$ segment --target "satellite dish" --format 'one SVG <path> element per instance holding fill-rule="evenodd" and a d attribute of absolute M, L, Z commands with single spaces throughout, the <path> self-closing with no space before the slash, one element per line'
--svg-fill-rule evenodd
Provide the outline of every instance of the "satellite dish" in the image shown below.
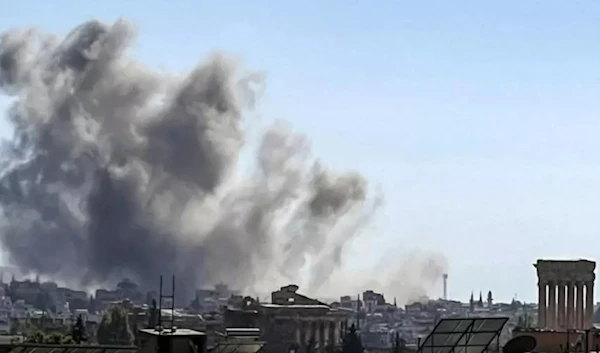
<path fill-rule="evenodd" d="M 523 336 L 518 336 L 508 341 L 503 348 L 503 353 L 519 353 L 532 352 L 537 345 L 537 341 L 535 337 L 530 335 L 521 335 Z"/>

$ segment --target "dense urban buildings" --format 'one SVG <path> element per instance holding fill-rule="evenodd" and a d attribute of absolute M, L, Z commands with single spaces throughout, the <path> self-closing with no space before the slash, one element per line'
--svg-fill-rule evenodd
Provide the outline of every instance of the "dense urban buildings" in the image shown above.
<path fill-rule="evenodd" d="M 297 285 L 289 284 L 273 291 L 269 298 L 262 299 L 248 295 L 219 283 L 213 288 L 199 288 L 190 303 L 176 303 L 172 311 L 170 302 L 160 301 L 159 290 L 144 293 L 137 284 L 125 278 L 112 289 L 98 289 L 91 295 L 84 291 L 62 287 L 51 281 L 41 281 L 39 277 L 32 279 L 19 279 L 14 276 L 7 282 L 0 281 L 0 333 L 4 335 L 21 335 L 25 337 L 37 331 L 67 333 L 78 317 L 86 324 L 91 342 L 97 340 L 96 333 L 104 315 L 113 308 L 119 307 L 126 312 L 131 333 L 139 334 L 141 328 L 151 335 L 153 328 L 173 326 L 201 333 L 209 346 L 217 346 L 226 342 L 243 341 L 252 336 L 253 344 L 265 353 L 295 351 L 309 347 L 315 352 L 329 352 L 339 345 L 350 326 L 354 326 L 365 348 L 370 352 L 389 351 L 399 340 L 406 351 L 415 350 L 430 333 L 441 319 L 507 318 L 497 341 L 502 345 L 515 336 L 524 335 L 535 336 L 539 346 L 548 351 L 566 342 L 575 347 L 584 346 L 582 335 L 590 329 L 595 333 L 586 342 L 592 348 L 600 335 L 594 330 L 595 316 L 593 292 L 595 263 L 587 260 L 567 261 L 538 260 L 535 265 L 538 277 L 539 303 L 525 303 L 515 299 L 507 303 L 495 302 L 492 290 L 477 290 L 463 301 L 447 299 L 447 281 L 440 299 L 422 298 L 401 306 L 393 299 L 382 294 L 368 288 L 360 294 L 347 294 L 334 301 L 324 301 L 303 295 Z M 448 281 L 445 273 L 442 279 Z"/>

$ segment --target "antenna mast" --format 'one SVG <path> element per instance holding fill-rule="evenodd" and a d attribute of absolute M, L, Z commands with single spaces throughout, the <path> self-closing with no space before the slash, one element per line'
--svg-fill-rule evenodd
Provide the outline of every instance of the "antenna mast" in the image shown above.
<path fill-rule="evenodd" d="M 170 325 L 169 329 L 173 332 L 175 331 L 174 324 L 174 320 L 175 298 L 175 275 L 172 276 L 172 288 L 171 295 L 163 295 L 163 278 L 161 274 L 160 278 L 159 299 L 159 306 L 158 325 L 161 330 L 163 329 L 162 320 L 162 309 L 163 299 L 171 299 L 171 310 Z"/>

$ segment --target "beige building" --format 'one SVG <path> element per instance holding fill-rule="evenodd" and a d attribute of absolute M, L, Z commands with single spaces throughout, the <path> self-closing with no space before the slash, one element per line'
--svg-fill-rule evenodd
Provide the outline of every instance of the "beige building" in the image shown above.
<path fill-rule="evenodd" d="M 228 327 L 252 327 L 259 328 L 261 333 L 261 340 L 266 342 L 265 352 L 275 352 L 304 351 L 309 344 L 314 346 L 314 352 L 322 352 L 329 348 L 339 345 L 343 334 L 354 316 L 354 311 L 342 308 L 333 308 L 327 304 L 297 293 L 298 285 L 289 285 L 272 292 L 271 303 L 260 303 L 249 297 L 244 298 L 241 308 L 228 308 L 225 313 L 224 324 Z"/>

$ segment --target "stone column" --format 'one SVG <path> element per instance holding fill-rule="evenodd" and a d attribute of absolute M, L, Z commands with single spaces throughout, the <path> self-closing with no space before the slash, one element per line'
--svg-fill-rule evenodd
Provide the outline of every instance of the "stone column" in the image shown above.
<path fill-rule="evenodd" d="M 317 346 L 317 351 L 322 352 L 324 344 L 323 345 L 324 340 L 323 331 L 323 322 L 318 320 L 316 328 L 316 333 L 315 342 Z"/>
<path fill-rule="evenodd" d="M 295 334 L 296 338 L 296 342 L 298 345 L 302 345 L 302 322 L 299 322 L 296 327 L 296 331 Z"/>
<path fill-rule="evenodd" d="M 575 327 L 574 322 L 575 324 L 575 292 L 574 283 L 570 280 L 567 284 L 567 292 L 566 315 L 566 329 L 574 329 Z"/>
<path fill-rule="evenodd" d="M 299 326 L 299 340 L 298 344 L 301 345 L 304 343 L 304 337 L 305 333 L 303 321 L 299 321 L 298 328 Z"/>
<path fill-rule="evenodd" d="M 335 322 L 334 326 L 333 327 L 334 333 L 333 331 L 334 340 L 336 345 L 340 343 L 341 341 L 341 326 L 339 322 Z"/>
<path fill-rule="evenodd" d="M 329 322 L 329 340 L 333 346 L 336 346 L 340 343 L 336 341 L 335 340 L 335 333 L 336 329 L 335 320 Z"/>
<path fill-rule="evenodd" d="M 565 281 L 558 281 L 557 284 L 558 297 L 557 314 L 557 323 L 556 327 L 561 330 L 563 330 L 566 328 L 565 321 L 566 312 L 565 299 Z"/>
<path fill-rule="evenodd" d="M 583 319 L 584 313 L 583 308 L 584 302 L 583 298 L 584 292 L 583 283 L 579 281 L 576 284 L 576 291 L 577 289 L 576 298 L 576 313 L 575 318 L 576 316 L 575 328 L 578 329 L 583 329 Z"/>
<path fill-rule="evenodd" d="M 557 314 L 556 295 L 556 284 L 553 280 L 548 283 L 548 293 L 549 291 L 548 299 L 548 303 L 547 322 L 546 327 L 550 329 L 556 329 L 557 327 L 556 312 Z"/>
<path fill-rule="evenodd" d="M 324 327 L 324 345 L 325 347 L 329 346 L 330 342 L 330 322 L 328 321 L 326 321 Z"/>
<path fill-rule="evenodd" d="M 586 288 L 586 303 L 585 312 L 586 312 L 584 321 L 586 326 L 585 325 L 585 329 L 589 329 L 593 327 L 594 315 L 594 281 L 588 281 L 585 286 Z"/>
<path fill-rule="evenodd" d="M 538 328 L 541 329 L 546 328 L 547 324 L 546 320 L 547 306 L 547 300 L 546 302 L 547 295 L 546 291 L 547 287 L 546 281 L 539 280 L 538 285 Z"/>

